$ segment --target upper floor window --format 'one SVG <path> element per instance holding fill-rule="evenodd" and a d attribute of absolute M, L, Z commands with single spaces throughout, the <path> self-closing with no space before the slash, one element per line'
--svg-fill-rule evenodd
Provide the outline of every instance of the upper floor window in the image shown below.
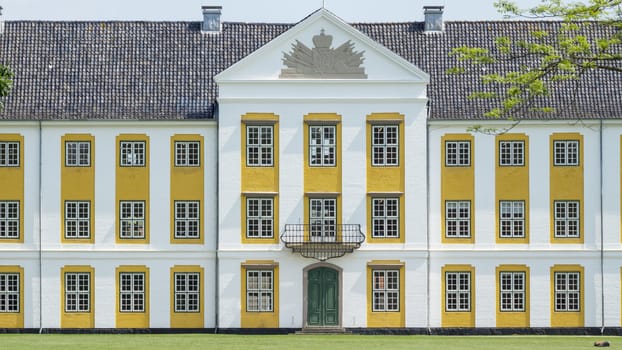
<path fill-rule="evenodd" d="M 90 201 L 65 201 L 65 238 L 70 239 L 75 239 L 90 238 Z"/>
<path fill-rule="evenodd" d="M 145 238 L 145 201 L 120 201 L 120 239 L 142 238 Z"/>
<path fill-rule="evenodd" d="M 247 166 L 273 166 L 273 126 L 262 126 L 248 125 L 246 132 L 246 154 Z"/>
<path fill-rule="evenodd" d="M 309 203 L 310 207 L 310 213 L 309 220 L 311 241 L 325 241 L 330 242 L 335 241 L 336 237 L 337 211 L 337 200 L 333 198 L 312 198 Z"/>
<path fill-rule="evenodd" d="M 455 238 L 467 238 L 471 236 L 470 231 L 470 201 L 446 201 L 446 237 Z"/>
<path fill-rule="evenodd" d="M 313 126 L 309 126 L 309 161 L 310 166 L 335 166 L 336 162 L 336 126 Z"/>
<path fill-rule="evenodd" d="M 91 162 L 91 143 L 88 141 L 68 141 L 64 143 L 66 152 L 65 157 L 65 165 L 73 167 L 86 167 L 90 166 Z"/>
<path fill-rule="evenodd" d="M 192 167 L 200 167 L 200 141 L 175 141 L 175 166 Z"/>
<path fill-rule="evenodd" d="M 373 287 L 372 294 L 373 300 L 373 312 L 396 312 L 400 310 L 400 282 L 399 280 L 400 270 L 372 270 L 373 282 L 372 280 Z"/>
<path fill-rule="evenodd" d="M 580 236 L 580 216 L 579 209 L 580 205 L 579 201 L 554 201 L 554 225 L 555 237 L 568 238 L 575 238 Z"/>
<path fill-rule="evenodd" d="M 0 273 L 0 313 L 20 313 L 20 273 Z"/>
<path fill-rule="evenodd" d="M 90 312 L 90 292 L 91 288 L 90 281 L 90 273 L 86 272 L 76 272 L 74 273 L 65 273 L 65 312 Z"/>
<path fill-rule="evenodd" d="M 372 198 L 372 237 L 399 237 L 399 198 Z"/>
<path fill-rule="evenodd" d="M 470 141 L 446 141 L 445 146 L 446 158 L 446 166 L 470 166 L 471 161 L 470 158 L 470 148 L 471 144 Z"/>
<path fill-rule="evenodd" d="M 500 310 L 508 312 L 517 311 L 525 311 L 525 272 L 500 272 L 499 280 L 500 306 Z"/>
<path fill-rule="evenodd" d="M 398 141 L 399 127 L 396 125 L 372 125 L 372 165 L 377 166 L 394 166 L 399 164 L 399 139 Z"/>
<path fill-rule="evenodd" d="M 524 141 L 500 141 L 499 146 L 499 164 L 502 166 L 520 166 L 524 165 Z"/>
<path fill-rule="evenodd" d="M 253 312 L 268 312 L 273 311 L 273 270 L 247 270 L 246 283 L 246 311 Z"/>
<path fill-rule="evenodd" d="M 0 201 L 0 239 L 18 239 L 20 235 L 20 207 L 19 209 L 20 201 Z"/>
<path fill-rule="evenodd" d="M 247 238 L 269 238 L 273 237 L 273 198 L 247 198 Z"/>
<path fill-rule="evenodd" d="M 20 146 L 19 142 L 0 142 L 0 167 L 16 167 L 20 165 L 20 158 L 19 154 L 20 150 Z"/>
<path fill-rule="evenodd" d="M 200 201 L 174 201 L 175 209 L 175 232 L 174 234 L 175 238 L 199 238 L 200 222 Z"/>
<path fill-rule="evenodd" d="M 519 238 L 525 237 L 525 203 L 522 201 L 499 201 L 499 219 L 500 237 L 505 238 Z"/>
<path fill-rule="evenodd" d="M 139 272 L 123 272 L 119 274 L 120 281 L 119 302 L 119 312 L 145 312 L 145 273 Z"/>
<path fill-rule="evenodd" d="M 579 165 L 579 140 L 560 140 L 553 142 L 554 152 L 554 165 L 559 166 L 575 166 Z"/>
<path fill-rule="evenodd" d="M 174 284 L 175 282 L 174 291 L 174 312 L 184 312 L 195 313 L 200 312 L 200 273 L 174 273 Z"/>
<path fill-rule="evenodd" d="M 143 141 L 120 141 L 120 166 L 145 166 L 145 153 L 146 143 Z"/>

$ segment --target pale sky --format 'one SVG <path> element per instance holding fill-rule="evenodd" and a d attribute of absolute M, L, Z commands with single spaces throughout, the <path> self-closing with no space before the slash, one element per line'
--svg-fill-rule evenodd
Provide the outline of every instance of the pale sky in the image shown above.
<path fill-rule="evenodd" d="M 0 4 L 3 8 L 1 17 L 6 20 L 41 20 L 68 21 L 85 20 L 90 21 L 117 20 L 160 21 L 198 21 L 202 19 L 201 5 L 218 5 L 223 7 L 222 21 L 284 23 L 296 23 L 323 5 L 329 10 L 347 22 L 390 22 L 423 21 L 423 5 L 445 5 L 444 19 L 449 20 L 490 20 L 502 18 L 493 7 L 494 0 L 0 0 Z M 527 7 L 538 4 L 541 0 L 515 0 L 522 6 Z"/>

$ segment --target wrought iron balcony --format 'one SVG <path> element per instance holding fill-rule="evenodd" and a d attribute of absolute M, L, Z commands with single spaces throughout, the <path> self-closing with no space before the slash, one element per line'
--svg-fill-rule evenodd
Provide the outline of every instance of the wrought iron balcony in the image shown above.
<path fill-rule="evenodd" d="M 365 237 L 358 224 L 286 224 L 283 233 L 280 238 L 284 242 L 286 247 L 289 248 L 305 257 L 312 258 L 322 261 L 332 258 L 340 257 L 359 248 Z"/>

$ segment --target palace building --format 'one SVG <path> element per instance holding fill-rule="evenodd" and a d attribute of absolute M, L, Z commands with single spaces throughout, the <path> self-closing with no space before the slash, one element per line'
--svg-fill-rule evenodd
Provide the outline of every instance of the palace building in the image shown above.
<path fill-rule="evenodd" d="M 458 75 L 447 72 L 460 63 L 448 53 L 455 47 L 472 44 L 493 48 L 495 37 L 528 38 L 531 31 L 559 29 L 559 21 L 442 22 L 442 7 L 426 7 L 426 22 L 348 24 L 323 7 L 296 24 L 220 23 L 221 7 L 205 6 L 203 22 L 82 22 L 8 21 L 0 24 L 0 62 L 14 70 L 14 86 L 0 113 L 0 329 L 59 331 L 66 329 L 179 329 L 188 331 L 253 332 L 328 331 L 434 333 L 466 328 L 521 331 L 564 328 L 569 333 L 622 328 L 622 242 L 621 217 L 622 79 L 618 72 L 589 72 L 579 81 L 565 81 L 541 103 L 555 112 L 528 111 L 518 122 L 485 118 L 492 101 L 468 98 L 473 91 L 496 88 L 482 83 L 479 77 L 488 67 Z M 587 34 L 596 38 L 611 29 L 593 24 Z M 501 133 L 472 132 L 474 126 L 505 131 Z M 506 69 L 516 63 L 508 62 L 490 69 Z"/>

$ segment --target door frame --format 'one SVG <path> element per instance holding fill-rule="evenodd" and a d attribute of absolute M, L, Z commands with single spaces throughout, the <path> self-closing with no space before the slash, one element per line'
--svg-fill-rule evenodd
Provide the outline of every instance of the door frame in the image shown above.
<path fill-rule="evenodd" d="M 303 273 L 303 328 L 322 328 L 322 326 L 309 326 L 307 317 L 308 313 L 308 272 L 311 270 L 322 267 L 328 268 L 336 271 L 338 276 L 338 304 L 339 302 L 338 311 L 339 313 L 338 318 L 338 322 L 337 326 L 330 326 L 330 328 L 337 327 L 339 328 L 342 327 L 343 307 L 343 288 L 342 286 L 343 282 L 342 273 L 343 269 L 341 267 L 331 264 L 323 262 L 315 263 L 304 268 Z"/>

